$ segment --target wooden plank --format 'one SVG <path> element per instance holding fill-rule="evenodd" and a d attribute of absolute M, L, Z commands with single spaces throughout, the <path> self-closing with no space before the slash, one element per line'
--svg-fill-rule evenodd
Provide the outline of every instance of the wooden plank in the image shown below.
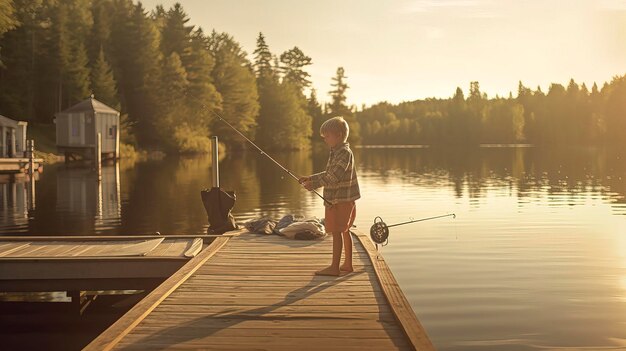
<path fill-rule="evenodd" d="M 201 345 L 196 345 L 192 344 L 186 345 L 176 345 L 175 350 L 193 350 L 214 351 L 264 351 L 268 350 L 277 351 L 294 351 L 295 348 L 299 351 L 319 351 L 320 349 L 319 344 L 311 345 L 299 345 L 297 348 L 292 345 L 276 345 L 269 347 L 261 347 L 253 345 L 215 345 L 211 346 L 210 343 L 204 343 Z M 172 343 L 153 344 L 148 347 L 145 346 L 140 343 L 136 343 L 131 345 L 123 344 L 123 350 L 127 351 L 142 350 L 155 350 L 172 349 Z M 335 348 L 331 346 L 324 346 L 324 351 L 331 351 L 335 350 L 342 351 L 362 351 L 365 349 L 361 346 L 346 346 L 338 348 Z M 389 351 L 389 348 L 367 348 L 368 351 Z"/>
<path fill-rule="evenodd" d="M 67 256 L 78 257 L 98 257 L 102 256 L 109 257 L 117 257 L 144 256 L 159 245 L 165 239 L 161 238 L 156 239 L 116 241 L 99 241 L 83 242 L 78 240 L 72 241 L 56 241 L 52 240 L 46 241 L 31 242 L 17 250 L 14 250 L 8 254 L 3 255 L 3 258 L 21 257 L 24 258 L 38 258 L 59 257 L 58 254 L 63 253 L 63 257 Z"/>
<path fill-rule="evenodd" d="M 28 246 L 30 242 L 21 243 L 17 242 L 7 242 L 5 243 L 0 243 L 0 257 L 3 257 L 7 256 Z"/>
<path fill-rule="evenodd" d="M 154 258 L 150 259 L 140 258 L 117 257 L 116 259 L 81 258 L 34 259 L 30 258 L 6 258 L 0 259 L 0 280 L 76 279 L 139 278 L 166 278 L 182 267 L 188 260 L 184 258 Z"/>
<path fill-rule="evenodd" d="M 270 313 L 325 313 L 329 314 L 354 313 L 391 313 L 391 308 L 387 305 L 368 305 L 346 306 L 308 306 L 287 305 L 283 306 L 275 306 Z M 259 305 L 254 306 L 236 305 L 221 306 L 217 305 L 191 305 L 167 303 L 159 305 L 154 311 L 159 311 L 171 313 L 182 312 L 191 312 L 211 314 L 218 312 L 239 313 L 248 313 L 252 310 L 258 310 L 263 307 L 268 307 Z"/>
<path fill-rule="evenodd" d="M 104 350 L 110 350 L 127 334 L 137 325 L 157 306 L 191 276 L 200 267 L 222 247 L 227 243 L 230 237 L 218 237 L 210 245 L 197 256 L 191 260 L 162 284 L 154 290 L 105 331 L 83 349 L 88 351 L 91 350 L 97 351 Z"/>
<path fill-rule="evenodd" d="M 274 305 L 278 306 L 293 305 L 297 305 L 316 306 L 321 305 L 325 306 L 362 305 L 384 305 L 388 302 L 381 299 L 371 298 L 328 299 L 322 298 L 317 299 L 313 298 L 308 298 L 304 299 L 298 298 L 285 299 L 279 298 L 227 298 L 213 299 L 209 297 L 180 297 L 171 295 L 168 301 L 175 304 L 202 305 L 221 305 L 223 306 L 231 304 L 242 305 L 256 305 L 267 306 Z"/>
<path fill-rule="evenodd" d="M 321 254 L 332 255 L 332 245 L 328 245 L 318 249 L 304 248 L 289 248 L 289 250 L 285 250 L 285 248 L 278 248 L 272 247 L 264 248 L 261 252 L 256 248 L 252 246 L 239 247 L 237 248 L 229 246 L 229 249 L 222 253 L 226 254 L 237 253 L 243 255 L 278 254 L 314 254 L 318 255 Z M 353 247 L 353 252 L 366 253 L 365 249 L 359 246 L 357 247 Z"/>
<path fill-rule="evenodd" d="M 287 286 L 280 284 L 263 285 L 263 286 L 255 285 L 224 285 L 223 283 L 219 284 L 207 284 L 207 282 L 192 282 L 190 278 L 184 285 L 185 288 L 195 287 L 205 289 L 210 292 L 232 291 L 245 292 L 258 292 L 262 294 L 263 292 L 282 291 L 289 290 L 294 288 L 303 289 L 311 289 L 316 287 L 316 285 L 300 286 L 302 285 L 292 286 Z M 373 287 L 370 285 L 334 285 L 329 286 L 329 290 L 336 292 L 373 291 L 383 291 L 379 286 Z"/>
<path fill-rule="evenodd" d="M 252 286 L 256 287 L 269 286 L 298 287 L 303 287 L 301 288 L 318 286 L 322 283 L 329 286 L 351 286 L 355 285 L 362 286 L 372 286 L 372 283 L 366 279 L 348 279 L 339 281 L 331 279 L 324 280 L 320 279 L 315 279 L 319 276 L 314 276 L 307 281 L 289 279 L 278 282 L 266 279 L 255 279 L 261 277 L 248 276 L 247 279 L 240 277 L 227 276 L 227 278 L 219 279 L 214 279 L 214 276 L 210 275 L 195 275 L 186 282 L 190 284 L 194 283 L 203 284 L 209 286 L 213 286 L 217 285 L 222 286 L 226 286 L 234 288 L 241 286 Z"/>
<path fill-rule="evenodd" d="M 232 338 L 250 338 L 268 336 L 276 338 L 306 338 L 311 336 L 310 331 L 305 329 L 242 329 L 230 329 L 220 329 L 210 330 L 212 337 L 229 337 L 233 342 Z M 315 335 L 320 338 L 358 338 L 364 336 L 363 330 L 354 329 L 344 329 L 342 330 L 322 330 L 316 331 Z M 394 328 L 395 329 L 370 330 L 367 335 L 368 339 L 391 338 L 405 338 L 404 332 L 400 329 Z M 141 330 L 137 330 L 140 334 L 147 335 L 162 332 L 162 328 L 156 327 L 141 326 Z M 197 327 L 189 326 L 176 332 L 182 335 L 196 335 L 200 332 Z M 122 343 L 127 341 L 123 339 Z M 207 330 L 202 328 L 202 331 Z"/>
<path fill-rule="evenodd" d="M 282 321 L 313 320 L 317 321 L 324 320 L 334 320 L 343 321 L 349 324 L 354 320 L 358 320 L 395 322 L 395 317 L 392 312 L 385 313 L 375 312 L 345 312 L 339 313 L 317 312 L 279 312 L 271 311 L 267 312 L 262 308 L 237 313 L 229 312 L 226 315 L 221 312 L 210 314 L 210 313 L 194 311 L 179 311 L 175 313 L 155 309 L 150 316 L 154 317 L 167 319 L 174 314 L 178 318 L 183 318 L 191 320 L 196 320 L 204 318 L 216 318 L 220 320 L 230 317 L 241 320 L 284 320 Z M 147 324 L 139 324 L 138 328 Z M 176 322 L 176 318 L 172 321 Z"/>
<path fill-rule="evenodd" d="M 210 351 L 214 350 L 221 351 L 292 351 L 296 350 L 301 351 L 320 351 L 320 345 L 323 345 L 323 350 L 328 351 L 338 350 L 339 351 L 361 351 L 365 350 L 372 351 L 387 351 L 400 349 L 398 345 L 394 344 L 393 346 L 388 345 L 372 347 L 365 347 L 361 345 L 354 346 L 344 345 L 335 346 L 331 344 L 310 343 L 302 345 L 285 345 L 273 344 L 269 345 L 249 344 L 227 344 L 211 345 L 210 340 L 197 342 L 191 341 L 184 343 L 177 342 L 171 340 L 158 343 L 154 342 L 149 345 L 144 345 L 140 342 L 132 344 L 123 344 L 124 351 L 143 350 L 161 350 L 165 349 L 188 350 L 199 350 Z"/>
<path fill-rule="evenodd" d="M 356 239 L 366 248 L 377 274 L 378 280 L 393 312 L 402 327 L 415 350 L 435 350 L 434 346 L 428 337 L 426 331 L 420 323 L 389 268 L 383 258 L 378 253 L 368 237 L 361 233 L 355 233 Z"/>
<path fill-rule="evenodd" d="M 318 298 L 329 299 L 358 298 L 377 298 L 384 297 L 383 292 L 365 291 L 341 291 L 340 295 L 334 289 L 331 291 L 324 290 L 316 292 L 310 293 L 306 290 L 299 292 L 269 291 L 264 291 L 263 293 L 250 291 L 233 291 L 229 292 L 217 291 L 203 287 L 185 286 L 181 286 L 176 292 L 181 295 L 187 292 L 200 297 L 205 296 L 212 299 L 245 298 L 253 299 L 261 296 L 264 298 L 283 298 L 284 300 L 305 298 L 310 299 L 314 299 Z"/>
<path fill-rule="evenodd" d="M 141 278 L 137 277 L 127 278 L 71 279 L 30 279 L 8 280 L 0 279 L 0 291 L 5 292 L 38 292 L 61 291 L 69 291 L 74 290 L 78 291 L 123 290 L 139 290 L 154 289 L 180 267 L 177 267 L 169 272 L 163 273 L 163 277 L 151 278 Z M 150 275 L 156 275 L 153 271 Z"/>
<path fill-rule="evenodd" d="M 214 253 L 186 275 L 184 283 L 179 282 L 167 291 L 167 296 L 153 297 L 148 309 L 135 310 L 145 299 L 90 345 L 91 350 L 107 349 L 114 345 L 130 350 L 161 348 L 221 350 L 317 350 L 321 344 L 327 350 L 390 350 L 415 348 L 398 316 L 398 307 L 389 304 L 398 297 L 390 298 L 388 278 L 378 276 L 382 270 L 372 258 L 368 248 L 358 239 L 354 239 L 353 260 L 356 272 L 338 277 L 316 276 L 314 271 L 328 264 L 331 257 L 332 240 L 312 242 L 300 242 L 274 236 L 240 235 L 228 240 Z M 125 319 L 127 324 L 115 326 Z M 110 339 L 100 339 L 108 333 Z M 118 331 L 111 336 L 114 326 Z"/>
<path fill-rule="evenodd" d="M 310 336 L 307 338 L 303 337 L 295 338 L 286 337 L 278 338 L 270 336 L 264 336 L 237 338 L 235 343 L 232 337 L 217 337 L 213 335 L 207 335 L 198 329 L 196 334 L 178 334 L 174 335 L 150 334 L 140 334 L 134 335 L 122 344 L 125 348 L 135 343 L 144 345 L 145 349 L 150 349 L 158 345 L 175 345 L 175 349 L 184 346 L 194 346 L 200 348 L 207 344 L 212 345 L 231 345 L 246 346 L 253 350 L 266 349 L 272 349 L 277 346 L 290 346 L 295 349 L 304 344 L 330 345 L 330 347 L 337 349 L 342 349 L 347 346 L 359 346 L 363 349 L 385 349 L 389 350 L 398 349 L 392 338 L 366 338 L 367 334 L 363 333 L 361 337 L 349 339 L 347 338 L 327 338 Z"/>
<path fill-rule="evenodd" d="M 196 326 L 198 328 L 213 328 L 217 329 L 221 328 L 244 329 L 301 329 L 322 330 L 340 330 L 345 329 L 368 330 L 380 330 L 390 326 L 392 328 L 397 325 L 396 319 L 389 321 L 363 320 L 344 320 L 336 318 L 294 319 L 288 318 L 283 320 L 279 319 L 263 318 L 256 319 L 234 318 L 224 318 L 213 316 L 207 316 L 171 314 L 169 315 L 160 315 L 159 318 L 149 318 L 142 321 L 141 326 L 159 326 L 163 328 Z"/>
<path fill-rule="evenodd" d="M 337 277 L 328 277 L 316 276 L 313 272 L 306 274 L 299 274 L 295 275 L 291 274 L 282 274 L 273 276 L 269 276 L 266 274 L 260 273 L 256 275 L 252 272 L 246 272 L 245 275 L 224 275 L 219 273 L 213 274 L 214 273 L 199 274 L 193 278 L 204 277 L 208 279 L 224 281 L 248 281 L 252 280 L 257 281 L 272 281 L 278 283 L 284 281 L 298 281 L 304 283 L 313 280 L 319 282 L 333 282 Z M 361 280 L 359 281 L 371 282 L 367 274 L 360 274 L 358 278 L 353 278 L 350 280 L 356 281 Z"/>
<path fill-rule="evenodd" d="M 199 238 L 194 238 L 193 241 L 188 248 L 184 253 L 184 256 L 190 258 L 194 257 L 201 251 L 203 244 L 203 239 Z"/>
<path fill-rule="evenodd" d="M 149 252 L 146 256 L 171 256 L 172 252 L 182 250 L 186 247 L 188 243 L 187 239 L 182 239 L 180 240 L 168 240 L 163 242 L 159 245 L 153 250 Z"/>
<path fill-rule="evenodd" d="M 224 252 L 221 252 L 212 259 L 262 259 L 294 259 L 292 258 L 301 259 L 326 258 L 330 260 L 332 257 L 332 253 L 323 251 L 311 251 L 298 253 L 287 250 L 284 252 L 280 252 L 268 253 L 267 251 L 255 252 L 251 253 L 246 251 L 239 251 L 237 252 L 229 250 L 225 250 Z M 369 259 L 369 257 L 364 249 L 359 251 L 353 250 L 353 258 Z"/>
<path fill-rule="evenodd" d="M 246 264 L 242 262 L 238 263 L 231 263 L 213 262 L 209 265 L 203 267 L 203 272 L 218 271 L 240 270 L 245 271 L 258 271 L 263 272 L 267 270 L 278 269 L 290 269 L 300 271 L 304 273 L 309 272 L 312 274 L 319 269 L 327 267 L 331 262 L 325 260 L 324 261 L 312 262 L 279 262 L 271 263 L 260 262 L 256 265 L 252 266 Z M 366 271 L 373 266 L 370 265 L 366 266 L 362 263 L 353 263 L 354 268 L 364 271 Z"/>
<path fill-rule="evenodd" d="M 238 230 L 219 235 L 195 234 L 175 234 L 153 235 L 145 235 L 141 234 L 135 235 L 116 235 L 94 236 L 0 236 L 0 242 L 9 241 L 52 241 L 50 240 L 59 241 L 78 241 L 119 240 L 160 239 L 158 238 L 171 239 L 176 239 L 211 238 L 217 238 L 238 236 L 239 235 L 248 232 L 245 230 Z"/>

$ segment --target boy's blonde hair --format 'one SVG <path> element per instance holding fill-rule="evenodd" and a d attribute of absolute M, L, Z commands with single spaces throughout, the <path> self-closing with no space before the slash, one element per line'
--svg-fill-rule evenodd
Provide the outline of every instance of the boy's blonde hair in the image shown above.
<path fill-rule="evenodd" d="M 320 130 L 320 135 L 324 135 L 328 132 L 333 132 L 343 137 L 343 143 L 347 141 L 349 134 L 349 126 L 342 116 L 337 116 L 327 120 L 321 125 Z"/>

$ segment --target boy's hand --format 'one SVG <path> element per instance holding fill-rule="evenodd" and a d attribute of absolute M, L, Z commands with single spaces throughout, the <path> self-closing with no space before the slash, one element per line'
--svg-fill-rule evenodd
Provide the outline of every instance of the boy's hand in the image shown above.
<path fill-rule="evenodd" d="M 309 180 L 305 180 L 302 184 L 304 188 L 310 191 L 314 189 L 312 182 Z"/>
<path fill-rule="evenodd" d="M 307 176 L 304 177 L 300 177 L 298 180 L 300 184 L 302 184 L 305 189 L 310 191 L 315 189 L 311 181 L 311 177 Z"/>

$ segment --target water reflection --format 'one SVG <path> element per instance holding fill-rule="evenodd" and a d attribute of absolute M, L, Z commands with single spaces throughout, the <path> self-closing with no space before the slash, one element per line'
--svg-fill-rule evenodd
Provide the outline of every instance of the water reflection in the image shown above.
<path fill-rule="evenodd" d="M 36 185 L 22 177 L 7 177 L 0 179 L 1 208 L 0 221 L 5 233 L 25 233 L 41 235 L 136 234 L 155 233 L 203 233 L 208 223 L 199 196 L 199 191 L 210 186 L 211 163 L 209 157 L 172 158 L 135 164 L 114 164 L 103 167 L 101 182 L 90 168 L 68 168 L 64 165 L 52 165 Z M 503 148 L 447 149 L 430 148 L 426 149 L 356 149 L 355 153 L 359 166 L 359 174 L 366 189 L 364 197 L 381 196 L 382 186 L 408 187 L 418 187 L 425 191 L 450 189 L 456 199 L 468 198 L 474 209 L 487 205 L 488 192 L 496 189 L 516 198 L 520 207 L 536 201 L 556 206 L 585 204 L 586 197 L 607 199 L 616 214 L 626 214 L 626 167 L 618 150 L 595 148 L 548 150 L 537 148 Z M 242 152 L 229 155 L 221 161 L 221 186 L 227 190 L 235 190 L 238 198 L 234 211 L 239 220 L 266 215 L 278 217 L 288 212 L 320 216 L 323 212 L 321 201 L 311 193 L 307 193 L 287 174 L 260 154 L 252 152 Z M 322 149 L 290 153 L 277 153 L 272 156 L 297 175 L 307 175 L 324 169 L 328 153 Z M 39 205 L 34 207 L 36 186 Z"/>
<path fill-rule="evenodd" d="M 109 231 L 116 229 L 119 225 L 121 216 L 120 173 L 119 165 L 116 163 L 102 166 L 100 179 L 94 169 L 87 167 L 69 167 L 63 166 L 56 168 L 56 199 L 55 212 L 63 218 L 70 220 L 67 226 L 63 225 L 57 233 L 68 235 L 79 235 L 87 233 L 100 234 L 105 234 Z"/>
<path fill-rule="evenodd" d="M 100 179 L 95 171 L 90 168 L 63 168 L 58 170 L 56 176 L 56 210 L 73 216 L 82 216 L 86 219 L 94 219 L 94 233 L 100 233 L 113 229 L 118 226 L 121 214 L 120 189 L 120 177 L 118 164 L 102 166 Z"/>
<path fill-rule="evenodd" d="M 626 164 L 619 150 L 604 148 L 585 148 L 551 149 L 521 147 L 519 148 L 411 149 L 366 149 L 358 151 L 356 157 L 361 163 L 361 172 L 364 177 L 380 178 L 384 181 L 392 181 L 424 186 L 437 186 L 452 187 L 456 197 L 481 198 L 486 190 L 496 187 L 514 191 L 514 195 L 520 198 L 549 196 L 553 194 L 569 194 L 571 200 L 566 204 L 577 204 L 577 194 L 589 192 L 604 197 L 608 197 L 613 204 L 625 204 L 626 184 Z"/>
<path fill-rule="evenodd" d="M 36 173 L 31 177 L 22 173 L 18 174 L 0 174 L 0 227 L 2 231 L 11 231 L 11 228 L 28 226 L 29 212 L 35 208 L 36 198 L 36 188 L 35 184 L 40 174 Z"/>
<path fill-rule="evenodd" d="M 380 215 L 389 223 L 455 211 L 458 219 L 427 222 L 393 228 L 389 244 L 383 252 L 402 288 L 439 350 L 524 350 L 542 348 L 622 348 L 626 339 L 626 178 L 625 150 L 602 148 L 543 149 L 527 148 L 489 148 L 355 149 L 363 197 L 358 203 L 356 226 L 367 232 L 374 217 Z M 36 207 L 27 202 L 29 183 L 9 178 L 0 189 L 2 196 L 0 219 L 3 234 L 70 235 L 168 233 L 204 233 L 208 222 L 200 198 L 200 190 L 211 186 L 211 163 L 209 157 L 167 159 L 104 168 L 101 183 L 92 170 L 68 169 L 63 165 L 49 166 L 36 184 Z M 292 178 L 261 155 L 252 151 L 229 154 L 220 162 L 222 188 L 238 193 L 234 213 L 239 221 L 266 215 L 277 217 L 290 212 L 310 216 L 323 214 L 322 200 L 302 190 Z M 271 154 L 274 158 L 300 176 L 324 170 L 329 150 L 315 148 L 311 151 Z"/>

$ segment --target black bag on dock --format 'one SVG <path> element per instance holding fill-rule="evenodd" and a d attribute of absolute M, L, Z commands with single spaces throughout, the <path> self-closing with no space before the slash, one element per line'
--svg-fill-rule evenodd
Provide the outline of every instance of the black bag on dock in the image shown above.
<path fill-rule="evenodd" d="M 203 204 L 207 213 L 209 224 L 207 231 L 208 234 L 222 234 L 228 231 L 238 229 L 238 227 L 233 216 L 232 216 L 231 211 L 234 206 L 236 198 L 234 191 L 224 191 L 220 188 L 213 187 L 209 190 L 206 189 L 201 191 L 201 196 Z"/>

